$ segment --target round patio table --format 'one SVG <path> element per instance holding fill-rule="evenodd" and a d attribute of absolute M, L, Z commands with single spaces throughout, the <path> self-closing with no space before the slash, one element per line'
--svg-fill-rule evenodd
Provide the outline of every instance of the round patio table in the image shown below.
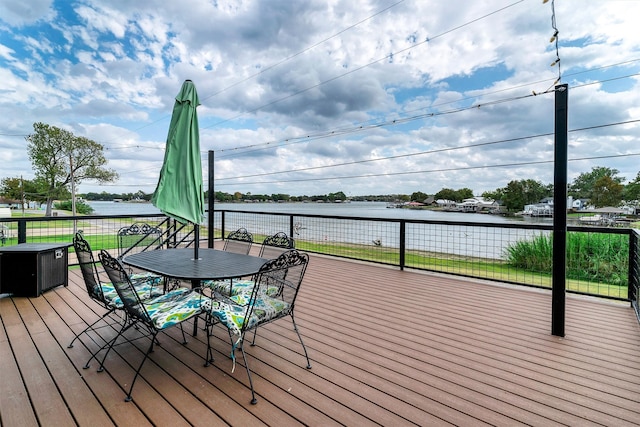
<path fill-rule="evenodd" d="M 122 261 L 125 264 L 171 278 L 182 280 L 188 280 L 192 282 L 192 287 L 198 287 L 201 280 L 216 280 L 229 279 L 250 276 L 258 272 L 262 265 L 269 259 L 208 248 L 198 248 L 198 259 L 194 259 L 194 248 L 179 248 L 147 251 L 125 256 Z"/>

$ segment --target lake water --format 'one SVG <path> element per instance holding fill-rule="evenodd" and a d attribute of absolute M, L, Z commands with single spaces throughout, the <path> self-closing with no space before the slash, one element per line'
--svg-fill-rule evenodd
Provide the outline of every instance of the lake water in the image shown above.
<path fill-rule="evenodd" d="M 496 215 L 425 210 L 388 208 L 385 202 L 353 202 L 349 203 L 216 203 L 215 210 L 231 210 L 290 213 L 321 215 L 346 216 L 378 218 L 439 220 L 484 223 L 504 223 L 523 222 L 522 218 L 509 218 Z M 150 203 L 137 203 L 92 201 L 87 203 L 94 209 L 94 215 L 154 214 L 162 213 Z"/>

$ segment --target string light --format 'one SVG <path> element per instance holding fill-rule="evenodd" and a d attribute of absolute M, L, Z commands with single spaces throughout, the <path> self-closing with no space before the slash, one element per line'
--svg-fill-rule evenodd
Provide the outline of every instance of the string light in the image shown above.
<path fill-rule="evenodd" d="M 562 77 L 561 72 L 559 50 L 559 31 L 557 27 L 556 21 L 555 6 L 555 0 L 551 0 L 551 8 L 552 14 L 551 21 L 552 27 L 554 31 L 550 39 L 550 43 L 555 43 L 556 59 L 550 64 L 551 68 L 557 65 L 558 69 L 558 77 L 554 83 L 554 85 L 560 83 Z M 543 0 L 543 4 L 547 4 L 549 0 Z"/>

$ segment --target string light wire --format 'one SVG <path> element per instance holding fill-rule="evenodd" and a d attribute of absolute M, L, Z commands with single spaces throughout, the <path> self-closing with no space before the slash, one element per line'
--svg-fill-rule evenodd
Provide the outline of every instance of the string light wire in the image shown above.
<path fill-rule="evenodd" d="M 454 147 L 450 147 L 400 155 L 342 163 L 290 170 L 257 174 L 246 175 L 242 176 L 222 178 L 217 178 L 215 182 L 251 178 L 249 177 L 270 176 L 287 173 L 302 172 L 313 170 L 326 169 L 336 167 L 367 163 L 401 158 L 405 158 L 452 151 L 506 143 L 551 136 L 555 133 L 543 133 L 521 137 L 513 138 Z M 598 125 L 569 130 L 569 133 L 573 133 L 609 127 L 626 125 L 640 122 L 640 118 L 621 122 Z"/>

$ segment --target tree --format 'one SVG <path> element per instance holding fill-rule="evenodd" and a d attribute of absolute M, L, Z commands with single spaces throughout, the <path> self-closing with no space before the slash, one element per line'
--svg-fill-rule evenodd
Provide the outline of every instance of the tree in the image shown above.
<path fill-rule="evenodd" d="M 621 203 L 624 186 L 609 176 L 603 176 L 594 183 L 593 190 L 593 194 L 591 198 L 591 203 L 596 207 L 617 206 Z"/>
<path fill-rule="evenodd" d="M 429 196 L 425 193 L 421 192 L 418 191 L 411 194 L 411 201 L 422 202 L 424 202 L 428 197 Z"/>
<path fill-rule="evenodd" d="M 282 201 L 284 202 L 289 200 L 290 198 L 291 197 L 287 194 L 277 193 L 279 194 L 273 194 L 271 195 L 271 199 L 274 201 Z"/>
<path fill-rule="evenodd" d="M 455 190 L 448 188 L 442 188 L 439 192 L 434 195 L 434 199 L 439 200 L 450 200 L 460 202 L 466 199 L 475 197 L 472 190 L 468 188 L 464 188 Z"/>
<path fill-rule="evenodd" d="M 637 204 L 640 199 L 640 173 L 639 171 L 634 180 L 628 183 L 625 187 L 623 191 L 623 195 L 624 199 L 628 202 L 633 202 Z"/>
<path fill-rule="evenodd" d="M 4 178 L 0 184 L 0 194 L 10 199 L 22 201 L 23 203 L 33 201 L 40 203 L 45 203 L 47 199 L 46 194 L 47 184 L 41 179 L 30 180 L 15 177 L 17 178 Z"/>
<path fill-rule="evenodd" d="M 544 186 L 541 182 L 530 179 L 509 182 L 505 188 L 497 190 L 495 192 L 502 194 L 502 201 L 507 210 L 514 211 L 522 210 L 525 205 L 537 203 L 545 197 L 549 196 L 548 190 L 548 186 Z"/>
<path fill-rule="evenodd" d="M 333 202 L 338 201 L 345 201 L 347 198 L 344 192 L 340 191 L 336 193 L 329 193 L 329 195 L 327 197 L 328 200 Z"/>
<path fill-rule="evenodd" d="M 493 191 L 486 191 L 481 194 L 483 198 L 495 201 L 502 201 L 503 197 L 503 190 L 505 189 L 497 189 Z"/>
<path fill-rule="evenodd" d="M 456 190 L 456 193 L 457 201 L 461 201 L 465 199 L 472 198 L 474 197 L 473 191 L 471 189 L 467 188 L 461 188 L 463 189 Z"/>
<path fill-rule="evenodd" d="M 233 200 L 233 195 L 224 192 L 218 191 L 216 191 L 214 197 L 215 200 L 221 202 L 229 202 Z"/>
<path fill-rule="evenodd" d="M 437 200 L 443 200 L 462 201 L 460 200 L 456 200 L 457 195 L 458 196 L 456 191 L 452 189 L 448 188 L 442 188 L 441 190 L 434 195 L 434 199 Z"/>
<path fill-rule="evenodd" d="M 19 178 L 3 178 L 0 184 L 0 194 L 7 198 L 15 200 L 22 200 L 24 190 L 23 189 L 23 181 Z"/>
<path fill-rule="evenodd" d="M 101 183 L 116 181 L 118 177 L 117 172 L 103 167 L 107 162 L 104 156 L 102 145 L 85 137 L 77 137 L 70 132 L 60 128 L 38 122 L 33 124 L 34 132 L 25 138 L 28 143 L 27 150 L 37 179 L 43 180 L 46 184 L 47 205 L 45 215 L 50 217 L 53 200 L 68 191 L 66 186 L 78 184 L 84 179 L 94 179 Z"/>
<path fill-rule="evenodd" d="M 624 180 L 624 178 L 618 176 L 619 172 L 617 169 L 613 169 L 606 167 L 597 166 L 592 168 L 591 172 L 582 173 L 577 177 L 573 181 L 569 186 L 568 194 L 576 199 L 582 198 L 591 199 L 594 197 L 594 187 L 597 180 L 603 177 L 608 177 L 616 183 L 621 184 Z"/>

